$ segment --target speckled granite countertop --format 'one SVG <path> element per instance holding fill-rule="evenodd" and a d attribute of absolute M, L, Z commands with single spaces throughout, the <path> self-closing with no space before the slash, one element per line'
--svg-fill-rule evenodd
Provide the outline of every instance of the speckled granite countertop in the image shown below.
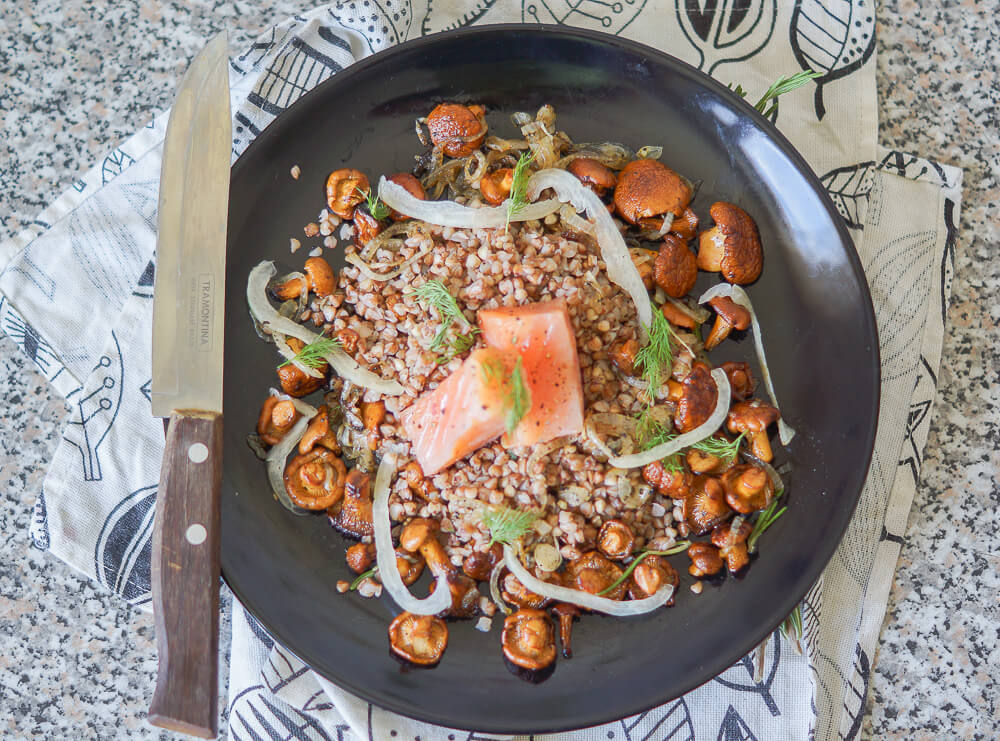
<path fill-rule="evenodd" d="M 995 0 L 887 0 L 880 5 L 878 69 L 881 143 L 964 168 L 966 182 L 952 306 L 948 320 L 935 416 L 923 464 L 923 483 L 914 502 L 875 664 L 864 729 L 866 737 L 881 739 L 1000 738 L 1000 505 L 1000 342 L 996 341 L 1000 314 L 1000 225 L 994 212 L 1000 199 L 1000 73 L 1000 4 Z M 238 49 L 269 24 L 316 4 L 307 0 L 262 0 L 256 3 L 148 0 L 124 5 L 102 0 L 7 0 L 0 8 L 0 241 L 15 233 L 94 161 L 169 104 L 185 65 L 213 31 L 226 27 Z M 29 514 L 66 413 L 62 401 L 8 339 L 0 334 L 0 713 L 1 738 L 168 738 L 143 722 L 157 668 L 151 616 L 124 608 L 119 600 L 29 544 Z"/>

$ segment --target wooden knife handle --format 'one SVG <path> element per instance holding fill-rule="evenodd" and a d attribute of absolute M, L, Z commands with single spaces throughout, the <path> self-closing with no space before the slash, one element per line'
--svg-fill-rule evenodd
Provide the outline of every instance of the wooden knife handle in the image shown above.
<path fill-rule="evenodd" d="M 176 410 L 170 419 L 156 503 L 151 576 L 159 664 L 155 690 L 148 713 L 148 722 L 163 728 L 205 738 L 215 738 L 218 728 L 218 659 L 220 551 L 220 495 L 222 463 L 222 416 L 212 412 Z"/>

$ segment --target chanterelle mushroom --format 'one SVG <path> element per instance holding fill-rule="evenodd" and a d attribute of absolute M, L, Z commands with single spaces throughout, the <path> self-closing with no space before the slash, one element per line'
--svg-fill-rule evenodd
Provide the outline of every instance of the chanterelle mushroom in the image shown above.
<path fill-rule="evenodd" d="M 616 181 L 616 176 L 611 170 L 598 161 L 590 158 L 581 157 L 573 160 L 566 169 L 598 196 L 603 197 L 607 191 L 615 187 Z"/>
<path fill-rule="evenodd" d="M 448 640 L 448 628 L 444 621 L 437 617 L 428 615 L 419 616 L 403 611 L 391 622 L 388 631 L 391 650 L 399 656 L 415 664 L 429 666 L 439 662 L 447 646 Z"/>
<path fill-rule="evenodd" d="M 682 508 L 685 520 L 693 532 L 697 535 L 703 535 L 731 516 L 732 512 L 726 501 L 725 490 L 721 482 L 717 479 L 706 476 L 695 476 L 690 496 L 684 500 Z"/>
<path fill-rule="evenodd" d="M 750 514 L 767 506 L 774 492 L 774 486 L 766 472 L 758 466 L 750 464 L 741 464 L 728 471 L 723 477 L 723 482 L 726 492 L 726 500 L 730 507 L 743 514 Z"/>
<path fill-rule="evenodd" d="M 717 574 L 723 567 L 723 561 L 717 548 L 710 543 L 692 543 L 688 550 L 688 555 L 692 562 L 688 570 L 691 575 L 697 578 Z"/>
<path fill-rule="evenodd" d="M 597 547 L 605 555 L 612 559 L 621 559 L 631 554 L 635 543 L 635 536 L 630 527 L 619 520 L 608 520 L 602 525 L 597 538 Z"/>
<path fill-rule="evenodd" d="M 469 106 L 453 103 L 442 103 L 435 107 L 427 117 L 426 122 L 431 139 L 435 146 L 440 146 L 445 154 L 451 157 L 465 157 L 481 146 L 486 136 L 485 111 L 480 105 Z"/>
<path fill-rule="evenodd" d="M 597 551 L 589 551 L 567 565 L 566 574 L 569 578 L 568 586 L 593 594 L 597 594 L 608 588 L 620 578 L 623 572 L 619 567 Z M 624 598 L 627 585 L 623 582 L 610 592 L 600 595 L 609 599 L 620 600 Z"/>
<path fill-rule="evenodd" d="M 277 445 L 298 419 L 299 415 L 293 403 L 288 400 L 280 400 L 276 397 L 269 395 L 263 405 L 258 418 L 257 427 L 257 432 L 263 442 L 269 445 Z"/>
<path fill-rule="evenodd" d="M 681 214 L 691 200 L 692 192 L 688 184 L 676 173 L 658 160 L 648 159 L 639 159 L 631 162 L 619 173 L 614 193 L 614 202 L 617 212 L 629 223 L 636 224 L 640 219 L 663 215 L 667 213 Z"/>
<path fill-rule="evenodd" d="M 709 300 L 709 303 L 716 312 L 716 319 L 711 331 L 704 344 L 705 350 L 711 350 L 728 337 L 732 329 L 743 330 L 747 329 L 751 323 L 751 316 L 748 310 L 737 304 L 730 298 L 726 296 L 718 296 Z"/>
<path fill-rule="evenodd" d="M 736 521 L 731 525 L 727 524 L 721 525 L 714 530 L 711 536 L 712 543 L 719 548 L 719 555 L 724 558 L 729 571 L 733 573 L 737 572 L 749 563 L 749 557 L 746 542 L 752 530 L 750 523 L 744 521 L 734 528 Z"/>
<path fill-rule="evenodd" d="M 679 582 L 678 574 L 666 559 L 656 555 L 651 554 L 644 557 L 634 570 L 629 580 L 629 594 L 634 599 L 642 599 L 652 596 L 668 583 L 676 589 Z M 673 596 L 665 605 L 673 606 Z"/>
<path fill-rule="evenodd" d="M 485 174 L 480 181 L 480 191 L 484 199 L 489 203 L 493 205 L 500 205 L 508 196 L 513 185 L 513 168 L 501 168 Z"/>
<path fill-rule="evenodd" d="M 718 396 L 718 390 L 707 365 L 699 361 L 693 364 L 691 372 L 682 383 L 682 392 L 677 404 L 677 409 L 675 415 L 675 424 L 679 431 L 683 433 L 693 430 L 707 421 L 716 407 Z"/>
<path fill-rule="evenodd" d="M 503 652 L 507 659 L 517 666 L 531 670 L 541 670 L 551 665 L 556 659 L 555 633 L 551 619 L 547 613 L 541 610 L 529 608 L 522 608 L 505 619 L 502 635 Z"/>
<path fill-rule="evenodd" d="M 284 473 L 284 480 L 287 493 L 294 504 L 304 509 L 315 510 L 327 509 L 343 498 L 346 476 L 346 468 L 342 460 L 331 451 L 325 448 L 314 448 L 310 453 L 297 455 L 287 466 Z"/>
<path fill-rule="evenodd" d="M 761 273 L 763 260 L 762 249 L 756 226 L 750 216 L 738 206 L 725 202 L 717 202 L 710 207 L 710 214 L 715 223 L 714 227 L 703 232 L 699 239 L 698 268 L 710 272 L 720 272 L 727 281 L 737 284 L 748 284 L 756 280 Z"/>
<path fill-rule="evenodd" d="M 694 287 L 697 277 L 697 261 L 694 254 L 680 238 L 668 233 L 664 238 L 654 263 L 653 272 L 654 282 L 670 296 L 674 298 L 680 298 L 688 294 Z"/>
<path fill-rule="evenodd" d="M 287 394 L 297 398 L 305 396 L 317 390 L 323 385 L 328 368 L 327 363 L 323 362 L 316 370 L 321 373 L 322 377 L 314 377 L 308 375 L 297 367 L 289 363 L 278 368 L 277 372 L 282 390 Z M 298 353 L 305 346 L 302 341 L 293 337 L 289 337 L 285 340 L 294 353 Z"/>
<path fill-rule="evenodd" d="M 651 485 L 656 487 L 660 493 L 674 500 L 682 500 L 690 495 L 693 478 L 691 472 L 681 466 L 675 469 L 666 468 L 661 461 L 655 461 L 642 468 L 642 473 L 644 480 Z"/>
<path fill-rule="evenodd" d="M 773 454 L 767 433 L 768 426 L 778 421 L 780 414 L 779 410 L 759 400 L 751 400 L 738 403 L 732 406 L 727 416 L 727 427 L 733 434 L 746 433 L 750 440 L 751 453 L 757 458 L 765 462 L 770 462 L 773 458 Z"/>
<path fill-rule="evenodd" d="M 326 191 L 327 205 L 331 212 L 344 219 L 349 219 L 353 217 L 355 207 L 365 199 L 365 194 L 370 190 L 370 184 L 366 175 L 359 170 L 351 168 L 343 168 L 334 171 L 329 175 L 326 184 Z"/>
<path fill-rule="evenodd" d="M 374 534 L 371 490 L 372 484 L 370 475 L 357 469 L 352 469 L 345 477 L 344 494 L 339 511 L 331 513 L 330 520 L 332 525 L 341 532 L 352 537 L 359 538 L 368 537 Z"/>
<path fill-rule="evenodd" d="M 317 445 L 328 449 L 337 454 L 341 454 L 341 449 L 336 437 L 335 432 L 331 430 L 329 423 L 328 408 L 323 406 L 311 421 L 299 443 L 298 452 L 304 454 L 309 452 Z"/>
<path fill-rule="evenodd" d="M 730 384 L 732 400 L 737 401 L 742 401 L 751 397 L 755 388 L 755 382 L 749 364 L 745 362 L 732 361 L 728 361 L 723 363 L 719 366 L 726 374 Z"/>

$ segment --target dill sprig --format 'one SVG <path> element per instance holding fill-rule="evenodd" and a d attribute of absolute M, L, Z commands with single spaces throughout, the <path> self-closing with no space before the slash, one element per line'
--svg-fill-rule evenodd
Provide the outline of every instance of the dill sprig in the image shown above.
<path fill-rule="evenodd" d="M 760 513 L 747 540 L 747 547 L 749 552 L 755 552 L 757 541 L 760 537 L 787 509 L 787 507 L 778 508 L 780 498 L 784 492 L 783 488 L 775 492 L 773 499 L 769 505 Z"/>
<path fill-rule="evenodd" d="M 801 654 L 801 642 L 804 635 L 800 604 L 789 614 L 779 627 L 780 631 L 784 638 L 792 643 Z"/>
<path fill-rule="evenodd" d="M 324 357 L 334 350 L 340 348 L 341 344 L 338 339 L 321 336 L 304 346 L 298 351 L 292 359 L 288 359 L 278 366 L 279 369 L 295 362 L 311 368 L 321 368 L 326 361 Z"/>
<path fill-rule="evenodd" d="M 634 364 L 635 368 L 641 372 L 641 376 L 648 386 L 647 392 L 651 403 L 655 398 L 664 380 L 669 374 L 672 364 L 672 346 L 671 337 L 673 333 L 669 323 L 662 313 L 654 307 L 652 314 L 653 318 L 650 325 L 645 327 L 648 337 L 647 344 L 636 353 Z"/>
<path fill-rule="evenodd" d="M 639 413 L 637 429 L 637 438 L 643 450 L 648 450 L 671 441 L 677 436 L 669 427 L 652 418 L 650 412 L 652 407 L 648 406 Z M 672 472 L 678 472 L 682 470 L 681 453 L 677 452 L 663 458 L 660 462 L 665 469 Z"/>
<path fill-rule="evenodd" d="M 456 299 L 448 290 L 442 281 L 438 279 L 433 279 L 427 281 L 412 293 L 418 300 L 436 309 L 443 322 L 457 321 L 467 328 L 471 328 L 471 324 L 461 311 Z"/>
<path fill-rule="evenodd" d="M 366 192 L 358 188 L 354 189 L 365 198 L 369 212 L 374 219 L 379 220 L 383 220 L 389 216 L 391 209 L 382 202 L 380 193 L 371 188 Z"/>
<path fill-rule="evenodd" d="M 640 552 L 628 566 L 619 578 L 609 586 L 596 594 L 602 596 L 614 590 L 629 578 L 639 563 L 646 557 L 650 555 L 661 556 L 668 556 L 683 552 L 691 545 L 690 541 L 683 540 L 676 543 L 668 549 L 660 551 L 648 550 Z"/>
<path fill-rule="evenodd" d="M 349 591 L 353 591 L 357 589 L 364 580 L 377 574 L 379 568 L 375 566 L 357 576 L 355 580 L 350 584 Z"/>
<path fill-rule="evenodd" d="M 507 209 L 505 229 L 509 227 L 510 222 L 526 205 L 526 194 L 529 175 L 528 169 L 534 159 L 534 154 L 522 153 L 519 158 L 513 170 L 511 189 L 507 201 Z"/>
<path fill-rule="evenodd" d="M 495 543 L 511 545 L 525 536 L 532 528 L 537 516 L 534 512 L 517 510 L 505 507 L 486 508 L 483 513 L 483 522 L 489 531 L 491 539 L 487 547 L 491 547 Z"/>
<path fill-rule="evenodd" d="M 781 76 L 768 88 L 754 106 L 761 114 L 768 118 L 777 113 L 779 97 L 804 85 L 811 80 L 822 76 L 822 74 L 811 70 L 805 70 L 787 77 Z M 748 93 L 738 84 L 729 84 L 730 89 L 742 98 L 746 98 Z"/>
<path fill-rule="evenodd" d="M 438 365 L 442 365 L 446 364 L 456 357 L 470 350 L 475 344 L 475 336 L 481 332 L 478 328 L 474 328 L 467 334 L 453 334 L 447 341 L 448 346 L 443 353 L 434 360 Z"/>
<path fill-rule="evenodd" d="M 737 438 L 731 441 L 721 437 L 711 436 L 700 441 L 692 445 L 691 447 L 709 456 L 721 459 L 724 463 L 728 464 L 734 460 L 738 453 L 740 445 L 746 433 L 741 433 Z"/>
<path fill-rule="evenodd" d="M 506 414 L 505 423 L 507 434 L 512 434 L 520 422 L 530 409 L 532 404 L 530 389 L 527 385 L 524 376 L 522 359 L 519 355 L 509 380 L 507 392 L 505 399 L 505 406 Z"/>

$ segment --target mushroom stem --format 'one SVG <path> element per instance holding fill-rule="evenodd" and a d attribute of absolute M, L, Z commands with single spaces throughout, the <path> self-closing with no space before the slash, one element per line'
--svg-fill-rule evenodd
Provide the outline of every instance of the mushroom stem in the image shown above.
<path fill-rule="evenodd" d="M 711 331 L 704 344 L 704 349 L 709 350 L 713 349 L 729 336 L 733 326 L 723 315 L 717 315 L 716 319 Z"/>
<path fill-rule="evenodd" d="M 764 462 L 769 463 L 773 458 L 773 453 L 766 430 L 751 434 L 750 443 L 751 452 L 755 457 Z"/>
<path fill-rule="evenodd" d="M 699 249 L 697 257 L 697 267 L 703 271 L 712 272 L 720 272 L 722 259 L 724 255 L 724 247 L 725 237 L 716 226 L 701 233 L 699 240 Z"/>

